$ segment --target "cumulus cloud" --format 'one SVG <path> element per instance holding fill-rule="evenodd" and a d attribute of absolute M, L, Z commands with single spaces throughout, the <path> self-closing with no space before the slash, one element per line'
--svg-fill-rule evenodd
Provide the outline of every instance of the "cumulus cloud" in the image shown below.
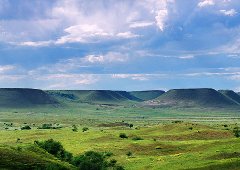
<path fill-rule="evenodd" d="M 50 40 L 48 41 L 35 41 L 37 42 L 31 41 L 21 42 L 17 45 L 24 46 L 29 46 L 36 47 L 45 46 L 49 46 L 49 45 L 54 43 L 54 42 Z"/>
<path fill-rule="evenodd" d="M 228 10 L 220 10 L 219 12 L 223 14 L 223 15 L 230 16 L 234 16 L 238 13 L 234 10 L 236 9 L 232 9 Z"/>
<path fill-rule="evenodd" d="M 9 72 L 10 71 L 17 69 L 16 68 L 16 66 L 12 65 L 0 65 L 0 74 Z"/>
<path fill-rule="evenodd" d="M 150 22 L 144 21 L 146 22 L 142 21 L 144 22 L 134 22 L 129 25 L 130 28 L 140 28 L 152 26 L 154 23 L 155 22 Z"/>
<path fill-rule="evenodd" d="M 205 7 L 215 5 L 215 2 L 212 0 L 203 0 L 204 1 L 200 1 L 198 4 L 198 7 L 202 8 Z"/>
<path fill-rule="evenodd" d="M 157 13 L 156 17 L 155 17 L 157 25 L 161 31 L 164 31 L 165 26 L 165 22 L 167 18 L 168 14 L 168 12 L 165 8 L 164 10 L 159 10 Z"/>

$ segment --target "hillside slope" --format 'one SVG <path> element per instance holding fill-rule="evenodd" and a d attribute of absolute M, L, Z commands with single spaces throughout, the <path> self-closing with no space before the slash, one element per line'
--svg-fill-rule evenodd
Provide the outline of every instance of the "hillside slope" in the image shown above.
<path fill-rule="evenodd" d="M 199 89 L 173 89 L 168 91 L 162 95 L 151 102 L 153 104 L 168 106 L 189 107 L 201 106 L 202 107 L 228 107 L 239 106 L 238 103 L 237 103 L 219 92 L 213 89 L 207 88 L 203 88 Z"/>
<path fill-rule="evenodd" d="M 22 148 L 22 147 L 17 148 L 6 146 L 0 146 L 0 169 L 13 170 L 13 169 L 22 170 L 32 170 L 37 169 L 41 170 L 50 169 L 54 169 L 71 170 L 76 168 L 66 162 L 62 162 L 53 156 L 42 149 L 41 149 L 37 147 L 33 146 L 26 148 L 27 147 Z"/>
<path fill-rule="evenodd" d="M 228 97 L 240 104 L 240 95 L 231 90 L 219 90 L 219 92 Z"/>
<path fill-rule="evenodd" d="M 101 90 L 49 90 L 51 91 L 46 91 L 48 94 L 60 100 L 65 100 L 79 102 L 99 103 L 113 103 L 127 101 L 142 101 L 129 93 L 125 91 L 121 91 Z"/>
<path fill-rule="evenodd" d="M 165 91 L 159 90 L 150 90 L 148 91 L 131 91 L 130 94 L 136 97 L 137 98 L 138 98 L 144 101 L 151 100 L 155 99 L 156 98 L 165 93 Z"/>
<path fill-rule="evenodd" d="M 45 92 L 41 90 L 35 89 L 30 89 L 12 88 L 1 88 L 0 91 L 0 107 L 33 107 L 39 105 L 57 104 L 59 102 Z"/>

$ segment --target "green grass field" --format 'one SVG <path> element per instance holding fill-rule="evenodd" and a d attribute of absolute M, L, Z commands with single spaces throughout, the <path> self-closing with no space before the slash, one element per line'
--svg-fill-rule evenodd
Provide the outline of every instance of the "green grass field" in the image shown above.
<path fill-rule="evenodd" d="M 79 103 L 67 103 L 67 108 L 64 105 L 55 107 L 50 106 L 19 109 L 7 109 L 2 108 L 0 111 L 0 147 L 0 155 L 7 150 L 9 154 L 21 146 L 22 149 L 21 154 L 27 154 L 29 150 L 28 148 L 32 146 L 35 140 L 46 140 L 51 138 L 62 143 L 65 149 L 75 155 L 81 154 L 87 151 L 92 150 L 102 152 L 113 152 L 113 158 L 126 169 L 170 169 L 240 169 L 240 143 L 238 138 L 234 136 L 233 129 L 239 125 L 239 114 L 237 110 L 211 109 L 186 109 L 154 108 L 138 106 L 132 103 L 121 105 L 110 105 Z M 61 163 L 57 162 L 56 158 L 41 160 L 39 155 L 33 154 L 23 156 L 23 160 L 30 157 L 44 163 L 49 162 L 59 164 L 67 169 L 75 169 L 67 163 Z M 63 128 L 57 129 L 38 129 L 38 127 L 45 123 L 57 124 Z M 29 130 L 19 130 L 23 125 L 28 125 L 33 129 Z M 79 128 L 79 132 L 72 132 L 72 126 L 74 124 Z M 126 140 L 119 137 L 119 133 L 125 133 L 128 137 Z M 85 132 L 80 131 L 84 126 L 90 129 Z M 124 123 L 134 124 L 132 128 L 128 127 Z M 130 157 L 126 155 L 129 151 L 133 153 Z M 144 139 L 142 140 L 132 140 L 137 137 Z"/>

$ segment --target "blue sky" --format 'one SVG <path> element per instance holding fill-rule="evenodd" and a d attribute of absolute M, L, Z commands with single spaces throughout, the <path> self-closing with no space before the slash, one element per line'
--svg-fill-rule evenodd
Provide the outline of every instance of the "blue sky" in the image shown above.
<path fill-rule="evenodd" d="M 160 89 L 209 87 L 217 89 L 232 89 L 240 92 L 240 0 L 123 0 L 119 1 L 111 0 L 0 0 L 0 87 L 20 87 L 50 89 L 100 89 L 123 90 L 141 90 Z"/>

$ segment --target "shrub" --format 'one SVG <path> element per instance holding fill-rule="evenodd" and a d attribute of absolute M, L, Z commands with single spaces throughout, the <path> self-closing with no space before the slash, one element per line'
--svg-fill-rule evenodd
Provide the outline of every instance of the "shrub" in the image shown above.
<path fill-rule="evenodd" d="M 87 127 L 83 127 L 82 130 L 82 132 L 88 131 L 90 129 Z"/>
<path fill-rule="evenodd" d="M 133 155 L 131 151 L 127 152 L 126 155 L 130 157 L 131 156 Z"/>
<path fill-rule="evenodd" d="M 117 161 L 118 160 L 113 159 L 112 158 L 108 164 L 109 167 L 114 167 L 116 165 Z"/>
<path fill-rule="evenodd" d="M 32 128 L 28 125 L 24 125 L 26 126 L 21 127 L 21 130 L 30 130 Z"/>
<path fill-rule="evenodd" d="M 136 136 L 131 139 L 133 140 L 142 140 L 144 139 L 138 136 Z"/>
<path fill-rule="evenodd" d="M 89 151 L 84 154 L 76 157 L 73 160 L 73 164 L 79 168 L 81 170 L 99 170 L 106 169 L 107 165 L 107 163 L 104 159 L 103 155 L 97 152 L 91 151 Z"/>
<path fill-rule="evenodd" d="M 132 128 L 133 126 L 133 124 L 129 124 L 129 127 Z"/>
<path fill-rule="evenodd" d="M 38 129 L 59 129 L 63 127 L 59 126 L 59 124 L 56 124 L 54 127 L 54 125 L 50 123 L 50 124 L 45 123 L 44 125 L 43 123 L 41 127 L 38 127 Z"/>
<path fill-rule="evenodd" d="M 192 130 L 193 128 L 194 127 L 189 127 L 189 130 Z"/>
<path fill-rule="evenodd" d="M 175 121 L 171 122 L 173 123 L 182 123 L 184 121 L 177 120 Z"/>
<path fill-rule="evenodd" d="M 105 158 L 110 157 L 114 154 L 111 152 L 103 152 L 104 159 Z"/>
<path fill-rule="evenodd" d="M 49 153 L 64 161 L 66 161 L 70 162 L 72 159 L 72 154 L 69 152 L 65 151 L 65 150 L 60 142 L 56 141 L 52 140 L 54 139 L 50 139 L 42 142 L 36 141 L 34 143 L 45 150 Z"/>
<path fill-rule="evenodd" d="M 77 126 L 75 125 L 72 126 L 72 131 L 77 132 L 78 130 Z"/>
<path fill-rule="evenodd" d="M 120 133 L 119 136 L 121 138 L 128 138 L 128 136 L 124 133 Z"/>
<path fill-rule="evenodd" d="M 73 158 L 72 164 L 76 166 L 81 170 L 104 170 L 108 169 L 117 170 L 123 170 L 125 169 L 121 166 L 117 165 L 117 160 L 113 159 L 112 159 L 109 161 L 107 161 L 106 153 L 110 153 L 112 152 L 101 153 L 93 151 L 89 151 L 81 155 L 77 156 Z"/>
<path fill-rule="evenodd" d="M 239 127 L 235 127 L 233 131 L 233 132 L 235 136 L 236 137 L 240 137 L 240 132 Z"/>

